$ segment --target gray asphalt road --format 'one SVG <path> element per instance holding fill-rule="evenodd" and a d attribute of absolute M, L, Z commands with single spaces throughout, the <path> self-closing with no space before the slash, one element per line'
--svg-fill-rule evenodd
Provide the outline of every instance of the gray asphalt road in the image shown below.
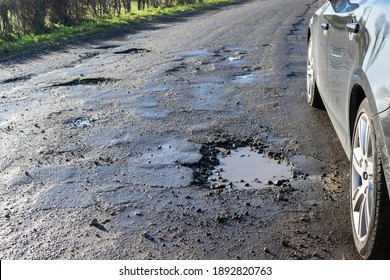
<path fill-rule="evenodd" d="M 3 60 L 0 65 L 0 223 L 0 259 L 355 259 L 348 210 L 348 163 L 325 111 L 310 109 L 305 102 L 306 28 L 308 20 L 322 1 L 304 0 L 287 1 L 271 0 L 241 2 L 179 16 L 166 18 L 137 26 Z M 277 181 L 278 170 L 273 174 L 261 167 L 258 173 L 270 173 L 270 182 L 246 181 L 244 187 L 237 188 L 237 181 L 220 178 L 211 168 L 238 147 L 248 147 L 271 160 L 276 160 L 291 171 L 291 177 Z M 244 162 L 234 170 L 247 170 L 253 164 Z"/>

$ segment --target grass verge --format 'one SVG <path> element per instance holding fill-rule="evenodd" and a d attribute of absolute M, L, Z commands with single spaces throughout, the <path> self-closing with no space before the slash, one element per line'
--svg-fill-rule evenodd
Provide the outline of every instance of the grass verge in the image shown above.
<path fill-rule="evenodd" d="M 46 31 L 45 33 L 37 34 L 32 33 L 20 36 L 9 42 L 0 40 L 0 56 L 3 56 L 20 53 L 20 52 L 38 47 L 58 44 L 69 40 L 99 33 L 105 31 L 125 26 L 133 25 L 152 20 L 160 17 L 177 15 L 181 13 L 189 12 L 230 3 L 237 2 L 237 0 L 204 0 L 203 3 L 188 4 L 162 8 L 150 8 L 144 11 L 138 11 L 120 15 L 118 16 L 112 16 L 96 19 L 87 19 L 81 24 L 73 26 L 54 26 Z"/>

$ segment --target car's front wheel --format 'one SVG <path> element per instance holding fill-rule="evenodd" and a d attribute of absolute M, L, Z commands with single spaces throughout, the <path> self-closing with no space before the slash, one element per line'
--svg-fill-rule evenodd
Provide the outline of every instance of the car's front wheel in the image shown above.
<path fill-rule="evenodd" d="M 390 203 L 383 171 L 380 151 L 378 146 L 377 137 L 373 123 L 371 111 L 366 98 L 361 104 L 359 108 L 354 128 L 352 143 L 351 168 L 351 214 L 353 233 L 355 245 L 361 256 L 365 259 L 385 259 L 390 257 Z"/>

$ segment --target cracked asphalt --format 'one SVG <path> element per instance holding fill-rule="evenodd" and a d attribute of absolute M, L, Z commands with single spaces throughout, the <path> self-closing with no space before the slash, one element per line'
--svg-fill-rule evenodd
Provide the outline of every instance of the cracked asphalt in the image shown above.
<path fill-rule="evenodd" d="M 251 0 L 156 20 L 51 47 L 44 48 L 0 60 L 0 255 L 0 259 L 357 259 L 350 228 L 348 199 L 349 164 L 325 111 L 308 108 L 305 98 L 306 74 L 306 27 L 309 19 L 322 1 L 298 0 L 287 3 L 280 0 Z M 290 178 L 261 187 L 234 188 L 234 182 L 209 183 L 221 156 L 225 156 L 240 147 L 249 147 L 258 153 L 287 165 L 292 173 Z"/>

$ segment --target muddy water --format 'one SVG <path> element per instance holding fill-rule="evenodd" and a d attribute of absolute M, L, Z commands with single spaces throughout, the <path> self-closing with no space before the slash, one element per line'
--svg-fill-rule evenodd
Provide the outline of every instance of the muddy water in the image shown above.
<path fill-rule="evenodd" d="M 253 151 L 248 148 L 240 148 L 236 150 L 231 151 L 229 155 L 220 155 L 219 158 L 220 163 L 216 168 L 213 174 L 210 178 L 210 181 L 217 185 L 225 185 L 234 189 L 253 187 L 254 188 L 262 188 L 269 185 L 278 180 L 287 180 L 292 177 L 292 174 L 289 167 L 283 162 L 272 159 L 267 157 L 263 154 Z"/>

